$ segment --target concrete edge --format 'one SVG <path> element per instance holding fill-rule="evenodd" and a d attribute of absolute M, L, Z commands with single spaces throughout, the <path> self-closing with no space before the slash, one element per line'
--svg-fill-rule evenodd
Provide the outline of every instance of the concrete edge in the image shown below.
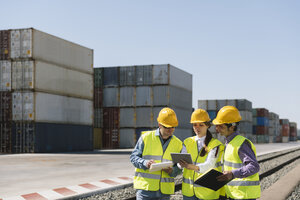
<path fill-rule="evenodd" d="M 125 184 L 121 184 L 113 187 L 103 188 L 105 189 L 100 189 L 85 193 L 73 195 L 71 196 L 60 198 L 57 200 L 76 200 L 76 199 L 88 197 L 94 195 L 102 194 L 107 192 L 116 190 L 121 189 L 132 186 L 134 184 L 132 183 L 129 183 Z"/>
<path fill-rule="evenodd" d="M 270 187 L 264 191 L 263 190 L 261 197 L 258 199 L 263 200 L 271 200 L 269 199 L 276 200 L 286 200 L 295 189 L 300 183 L 300 164 L 298 164 L 298 165 L 284 176 L 281 178 Z"/>

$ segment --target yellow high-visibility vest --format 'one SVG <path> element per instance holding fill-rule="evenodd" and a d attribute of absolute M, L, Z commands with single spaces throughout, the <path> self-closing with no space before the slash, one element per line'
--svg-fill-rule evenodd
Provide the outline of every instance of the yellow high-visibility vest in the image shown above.
<path fill-rule="evenodd" d="M 229 197 L 233 199 L 256 199 L 260 197 L 261 191 L 259 179 L 259 175 L 260 174 L 256 173 L 255 174 L 245 178 L 235 178 L 231 181 L 225 186 L 226 194 Z M 224 171 L 229 171 L 240 168 L 244 165 L 240 158 L 238 154 L 239 149 L 246 139 L 251 145 L 252 149 L 256 156 L 256 149 L 252 142 L 246 138 L 240 135 L 237 135 L 229 142 L 224 153 Z"/>
<path fill-rule="evenodd" d="M 141 135 L 144 143 L 144 148 L 142 156 L 145 159 L 149 160 L 153 159 L 157 163 L 169 161 L 173 161 L 172 160 L 170 153 L 180 153 L 182 146 L 182 142 L 177 137 L 173 135 L 164 153 L 163 148 L 159 136 L 155 136 L 155 131 L 148 131 Z M 153 172 L 149 172 L 149 169 L 145 170 L 137 168 L 135 169 L 134 184 L 134 188 L 143 190 L 152 191 L 156 191 L 160 190 L 164 194 L 174 194 L 175 187 L 174 178 L 169 176 L 166 172 L 162 171 L 163 170 Z"/>
<path fill-rule="evenodd" d="M 203 173 L 200 173 L 184 168 L 183 176 L 182 189 L 182 194 L 186 196 L 190 197 L 195 195 L 197 198 L 202 199 L 219 199 L 220 193 L 224 196 L 224 189 L 222 189 L 222 188 L 217 191 L 212 190 L 208 188 L 203 187 L 194 183 L 194 181 L 200 177 Z M 204 156 L 200 158 L 200 152 L 198 153 L 197 141 L 195 141 L 195 136 L 193 137 L 187 138 L 184 142 L 185 147 L 186 145 L 187 152 L 191 154 L 194 164 L 197 164 L 204 163 L 207 158 L 208 154 L 208 153 Z M 212 138 L 207 147 L 207 152 L 211 151 L 214 147 L 219 147 L 219 156 L 217 160 L 216 167 L 215 169 L 221 172 L 222 170 L 222 166 L 221 161 L 223 154 L 224 149 L 224 145 L 218 140 L 214 138 Z"/>

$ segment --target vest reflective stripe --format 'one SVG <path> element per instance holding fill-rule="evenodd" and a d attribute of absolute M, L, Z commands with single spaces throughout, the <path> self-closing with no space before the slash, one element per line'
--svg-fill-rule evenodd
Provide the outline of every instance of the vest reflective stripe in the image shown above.
<path fill-rule="evenodd" d="M 234 168 L 240 168 L 244 166 L 244 164 L 242 163 L 235 163 L 227 161 L 224 161 L 224 166 L 226 166 Z"/>
<path fill-rule="evenodd" d="M 260 192 L 261 194 L 260 188 L 259 177 L 258 173 L 255 174 L 245 178 L 236 178 L 229 182 L 225 187 L 226 192 L 227 196 L 233 199 L 256 199 L 260 197 Z M 240 168 L 240 167 L 245 166 L 239 157 L 238 153 L 239 149 L 243 143 L 247 140 L 251 146 L 252 150 L 256 156 L 256 151 L 255 147 L 252 142 L 247 139 L 243 136 L 237 135 L 229 142 L 226 148 L 224 155 L 224 171 L 229 171 Z"/>
<path fill-rule="evenodd" d="M 148 160 L 152 160 L 150 159 L 155 160 L 161 160 L 162 158 L 162 156 L 146 155 L 143 155 L 142 158 Z"/>
<path fill-rule="evenodd" d="M 230 182 L 226 185 L 233 186 L 253 186 L 258 185 L 261 183 L 258 181 L 232 181 Z"/>
<path fill-rule="evenodd" d="M 174 182 L 174 178 L 163 178 L 162 177 L 161 182 L 166 182 L 166 183 L 170 182 Z"/>
<path fill-rule="evenodd" d="M 217 169 L 219 167 L 222 167 L 222 163 L 221 162 L 217 162 L 216 165 Z"/>
<path fill-rule="evenodd" d="M 161 170 L 153 172 L 149 172 L 149 169 L 143 170 L 144 169 L 135 168 L 136 171 L 134 179 L 134 188 L 149 191 L 159 191 L 164 194 L 173 194 L 175 189 L 174 178 L 170 177 L 167 173 Z M 158 163 L 165 161 L 171 161 L 171 157 L 170 153 L 172 152 L 176 153 L 180 153 L 182 147 L 182 143 L 176 136 L 172 136 L 169 143 L 164 153 L 163 148 L 159 136 L 155 136 L 155 131 L 149 131 L 142 134 L 142 138 L 144 143 L 144 147 L 143 151 L 142 158 L 149 160 L 153 159 Z"/>
<path fill-rule="evenodd" d="M 214 191 L 208 188 L 203 187 L 194 183 L 195 180 L 202 175 L 202 173 L 198 173 L 192 170 L 187 170 L 189 169 L 184 168 L 183 178 L 182 189 L 182 193 L 183 195 L 188 197 L 195 196 L 199 199 L 218 199 L 219 197 L 220 191 Z M 189 152 L 192 156 L 193 163 L 198 164 L 203 163 L 207 160 L 208 153 L 205 156 L 201 157 L 200 156 L 198 151 L 197 142 L 195 141 L 195 137 L 190 137 L 185 140 L 184 143 L 186 147 L 188 154 Z M 221 161 L 222 154 L 224 149 L 222 143 L 218 140 L 213 138 L 207 146 L 208 152 L 213 149 L 214 148 L 219 146 L 219 149 L 220 153 L 217 162 Z M 220 168 L 216 169 L 221 171 L 221 167 L 218 167 Z"/>

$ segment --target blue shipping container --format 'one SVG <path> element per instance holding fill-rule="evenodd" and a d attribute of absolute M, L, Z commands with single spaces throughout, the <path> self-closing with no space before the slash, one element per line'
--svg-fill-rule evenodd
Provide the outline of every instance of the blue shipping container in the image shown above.
<path fill-rule="evenodd" d="M 260 126 L 269 126 L 269 119 L 265 117 L 257 117 L 257 125 Z"/>

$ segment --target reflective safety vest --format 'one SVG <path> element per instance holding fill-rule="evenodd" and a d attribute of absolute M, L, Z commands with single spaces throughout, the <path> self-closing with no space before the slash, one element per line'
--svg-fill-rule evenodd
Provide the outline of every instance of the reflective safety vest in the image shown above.
<path fill-rule="evenodd" d="M 169 161 L 173 161 L 172 160 L 170 153 L 180 153 L 182 146 L 182 142 L 177 137 L 173 135 L 164 153 L 160 138 L 159 136 L 155 136 L 155 131 L 148 131 L 142 134 L 142 138 L 144 143 L 144 147 L 143 151 L 142 158 L 149 160 L 153 159 L 157 163 Z M 160 190 L 164 194 L 174 194 L 175 187 L 174 178 L 170 177 L 167 173 L 161 170 L 153 172 L 149 172 L 149 169 L 145 170 L 136 167 L 135 171 L 134 184 L 134 188 L 143 190 L 152 191 L 156 191 Z"/>
<path fill-rule="evenodd" d="M 202 199 L 219 199 L 220 192 L 221 194 L 225 196 L 224 188 L 222 188 L 217 191 L 212 190 L 208 188 L 200 186 L 201 185 L 194 184 L 194 181 L 198 179 L 203 173 L 200 173 L 184 168 L 183 176 L 182 189 L 182 195 L 190 197 L 195 195 L 197 198 Z M 224 145 L 218 140 L 214 138 L 212 138 L 207 147 L 207 152 L 205 156 L 201 157 L 200 156 L 200 152 L 198 152 L 197 141 L 195 141 L 196 136 L 188 138 L 184 141 L 184 143 L 185 147 L 186 145 L 187 152 L 191 154 L 192 158 L 193 161 L 195 165 L 198 164 L 203 163 L 206 161 L 208 154 L 213 148 L 218 147 L 219 147 L 218 151 L 220 152 L 217 160 L 216 167 L 215 169 L 221 172 L 222 172 L 222 167 L 221 160 L 223 156 L 224 149 Z"/>
<path fill-rule="evenodd" d="M 260 174 L 256 173 L 255 174 L 245 178 L 235 178 L 231 181 L 225 186 L 226 194 L 229 197 L 233 199 L 256 199 L 260 197 L 261 192 L 259 179 L 259 175 Z M 243 164 L 238 154 L 239 149 L 246 139 L 251 145 L 252 149 L 256 156 L 256 149 L 252 142 L 246 138 L 240 135 L 237 135 L 230 141 L 226 147 L 224 155 L 224 171 L 229 171 L 240 168 L 244 165 Z"/>

